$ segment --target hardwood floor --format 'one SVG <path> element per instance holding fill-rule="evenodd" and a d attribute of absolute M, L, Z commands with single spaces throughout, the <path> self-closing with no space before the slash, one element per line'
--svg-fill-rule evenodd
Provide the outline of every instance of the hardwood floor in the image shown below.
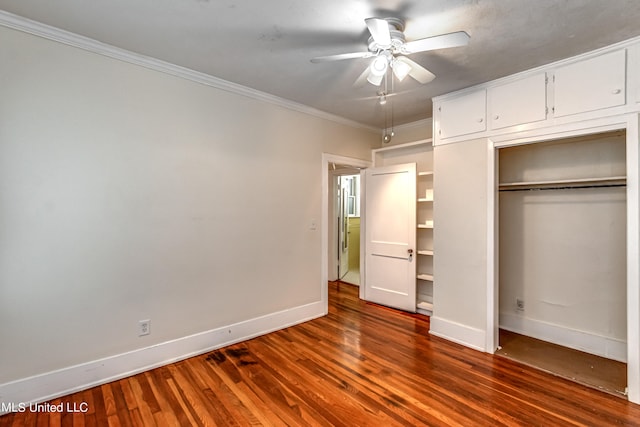
<path fill-rule="evenodd" d="M 231 425 L 353 426 L 448 425 L 478 426 L 567 425 L 640 425 L 640 407 L 625 400 L 554 376 L 506 359 L 478 352 L 430 335 L 428 317 L 399 312 L 358 300 L 357 288 L 337 282 L 329 285 L 330 304 L 328 316 L 131 377 L 51 401 L 78 407 L 85 401 L 88 412 L 36 413 L 28 412 L 0 416 L 0 426 L 72 425 L 79 426 L 176 425 L 180 426 Z"/>
<path fill-rule="evenodd" d="M 558 345 L 504 330 L 500 330 L 500 348 L 496 354 L 554 374 L 561 377 L 616 395 L 624 397 L 625 389 L 627 385 L 627 364 Z"/>

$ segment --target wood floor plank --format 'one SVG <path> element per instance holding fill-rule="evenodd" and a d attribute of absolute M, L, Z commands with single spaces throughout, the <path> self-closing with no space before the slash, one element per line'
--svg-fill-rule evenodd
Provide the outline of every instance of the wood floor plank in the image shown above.
<path fill-rule="evenodd" d="M 553 426 L 640 426 L 640 407 L 625 400 L 500 357 L 482 353 L 430 335 L 428 317 L 400 312 L 359 300 L 357 287 L 336 282 L 329 285 L 329 308 L 327 316 L 154 370 L 57 399 L 51 403 L 87 404 L 87 413 L 12 413 L 0 417 L 0 426 L 72 425 L 77 426 L 360 426 L 517 426 L 530 425 Z"/>

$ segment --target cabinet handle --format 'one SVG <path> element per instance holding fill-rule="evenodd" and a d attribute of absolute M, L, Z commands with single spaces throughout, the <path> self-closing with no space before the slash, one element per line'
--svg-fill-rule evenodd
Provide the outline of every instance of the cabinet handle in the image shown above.
<path fill-rule="evenodd" d="M 495 115 L 494 118 L 494 120 L 498 120 L 500 116 L 499 115 Z"/>
<path fill-rule="evenodd" d="M 621 89 L 614 89 L 613 91 L 612 89 L 612 94 L 619 94 L 621 93 Z"/>
<path fill-rule="evenodd" d="M 479 123 L 482 123 L 483 122 L 483 118 L 481 118 L 477 119 L 478 124 Z"/>

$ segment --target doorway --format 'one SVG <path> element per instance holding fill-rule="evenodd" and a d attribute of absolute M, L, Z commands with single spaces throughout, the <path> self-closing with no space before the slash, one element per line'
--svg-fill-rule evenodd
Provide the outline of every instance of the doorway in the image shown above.
<path fill-rule="evenodd" d="M 338 243 L 337 235 L 338 225 L 336 185 L 335 180 L 338 176 L 359 175 L 360 171 L 371 166 L 370 161 L 324 153 L 322 157 L 322 181 L 323 185 L 322 212 L 322 261 L 322 299 L 328 308 L 328 282 L 338 280 L 338 257 L 337 253 Z M 349 252 L 355 252 L 362 261 L 361 247 L 358 251 L 350 247 Z M 364 210 L 360 208 L 359 216 L 364 216 Z M 359 292 L 362 296 L 362 286 Z M 363 189 L 359 188 L 360 194 Z"/>
<path fill-rule="evenodd" d="M 337 239 L 337 259 L 338 277 L 341 281 L 358 286 L 360 285 L 360 189 L 360 175 L 340 175 L 336 176 L 336 203 L 338 210 L 336 230 L 338 234 Z"/>
<path fill-rule="evenodd" d="M 627 186 L 626 131 L 618 130 L 498 148 L 496 157 L 498 237 L 499 349 L 496 353 L 614 394 L 625 395 L 627 383 Z"/>
<path fill-rule="evenodd" d="M 330 265 L 329 280 L 338 280 L 358 286 L 360 285 L 360 177 L 360 169 L 347 165 L 331 162 L 329 174 L 331 178 L 330 191 L 330 227 L 331 233 L 330 244 L 333 248 L 329 255 L 331 260 Z"/>

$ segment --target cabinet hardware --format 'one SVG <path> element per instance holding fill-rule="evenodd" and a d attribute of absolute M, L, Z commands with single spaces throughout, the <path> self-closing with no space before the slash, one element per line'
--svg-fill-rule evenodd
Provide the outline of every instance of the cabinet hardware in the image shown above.
<path fill-rule="evenodd" d="M 621 93 L 621 89 L 614 89 L 612 92 L 612 94 L 619 94 Z"/>

